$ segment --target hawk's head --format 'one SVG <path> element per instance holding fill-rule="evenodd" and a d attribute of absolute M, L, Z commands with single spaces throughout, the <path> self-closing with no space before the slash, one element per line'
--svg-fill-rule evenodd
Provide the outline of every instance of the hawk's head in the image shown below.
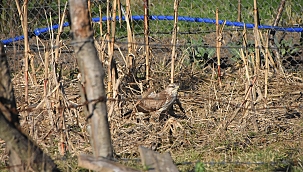
<path fill-rule="evenodd" d="M 169 95 L 174 97 L 177 96 L 179 87 L 180 86 L 174 83 L 172 83 L 170 84 L 166 87 L 165 92 Z"/>

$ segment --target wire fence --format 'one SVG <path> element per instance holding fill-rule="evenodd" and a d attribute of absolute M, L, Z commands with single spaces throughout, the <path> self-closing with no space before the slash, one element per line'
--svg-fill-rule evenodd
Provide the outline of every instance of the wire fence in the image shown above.
<path fill-rule="evenodd" d="M 242 33 L 244 26 L 247 30 L 247 47 L 252 49 L 254 46 L 254 38 L 252 30 L 254 21 L 254 4 L 250 1 L 239 1 L 235 0 L 225 1 L 202 1 L 196 0 L 191 2 L 185 1 L 180 1 L 178 13 L 179 17 L 178 30 L 178 39 L 177 43 L 183 53 L 187 53 L 191 61 L 193 60 L 206 63 L 210 60 L 216 57 L 215 51 L 216 45 L 215 11 L 218 6 L 219 12 L 219 24 L 224 25 L 223 32 L 223 43 L 222 47 L 226 50 L 222 50 L 223 66 L 232 66 L 234 61 L 239 61 L 239 49 L 242 48 L 243 37 Z M 276 31 L 275 39 L 276 47 L 281 55 L 284 68 L 293 71 L 302 69 L 302 46 L 303 42 L 302 31 L 302 4 L 294 0 L 286 2 L 282 13 L 280 22 L 278 26 L 272 26 L 276 17 L 280 3 L 279 1 L 273 1 L 267 2 L 259 1 L 257 5 L 259 12 L 260 28 L 265 33 L 268 29 Z M 47 1 L 30 1 L 28 5 L 28 26 L 29 37 L 31 37 L 30 44 L 32 50 L 37 50 L 42 45 L 37 45 L 36 36 L 43 40 L 49 40 L 57 34 L 56 30 L 59 26 L 61 16 L 65 13 L 69 13 L 65 7 L 67 0 L 59 2 Z M 150 17 L 149 28 L 151 43 L 157 45 L 157 50 L 151 49 L 156 54 L 162 53 L 162 56 L 168 56 L 166 49 L 172 47 L 171 40 L 171 35 L 173 28 L 173 2 L 150 1 L 148 5 L 149 13 Z M 7 47 L 19 51 L 22 55 L 22 38 L 23 33 L 19 13 L 15 1 L 7 0 L 0 3 L 1 14 L 0 37 L 3 43 L 7 44 Z M 106 1 L 94 1 L 89 1 L 90 11 L 97 40 L 106 34 L 107 26 L 105 21 L 111 17 L 107 15 L 107 5 Z M 143 37 L 144 31 L 144 5 L 143 1 L 132 1 L 130 5 L 132 16 L 132 24 L 133 34 L 136 35 L 136 41 L 132 43 L 143 47 L 144 41 Z M 117 43 L 128 44 L 126 37 L 126 22 L 122 20 L 125 16 L 126 3 L 123 1 L 117 14 L 118 19 L 116 39 Z M 61 36 L 62 40 L 69 49 L 64 51 L 69 53 L 71 49 L 70 44 L 71 36 L 68 17 L 67 17 L 64 24 L 65 28 Z M 99 22 L 102 17 L 102 30 Z M 210 61 L 216 64 L 216 59 Z M 20 1 L 21 8 L 24 1 Z M 112 4 L 109 2 L 110 9 Z M 122 52 L 126 55 L 126 51 Z"/>

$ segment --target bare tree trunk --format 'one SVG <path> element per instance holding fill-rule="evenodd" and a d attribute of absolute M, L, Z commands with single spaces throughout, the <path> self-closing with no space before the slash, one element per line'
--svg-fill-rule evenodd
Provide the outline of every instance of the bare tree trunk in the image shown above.
<path fill-rule="evenodd" d="M 54 163 L 50 157 L 43 153 L 43 151 L 36 145 L 25 135 L 21 132 L 21 128 L 19 122 L 18 113 L 16 108 L 16 104 L 13 90 L 13 86 L 10 79 L 10 74 L 7 59 L 2 44 L 0 44 L 0 86 L 0 136 L 6 143 L 9 153 L 10 171 L 27 171 L 30 169 L 34 171 L 59 171 Z"/>
<path fill-rule="evenodd" d="M 7 58 L 5 54 L 3 45 L 0 42 L 0 86 L 0 103 L 6 108 L 11 110 L 12 111 L 6 115 L 10 115 L 9 116 L 5 116 L 8 121 L 15 127 L 19 129 L 20 129 L 19 119 L 18 117 L 18 113 L 16 110 L 16 104 L 14 95 L 13 86 L 10 79 L 10 72 L 9 70 Z M 3 110 L 2 107 L 0 110 Z"/>
<path fill-rule="evenodd" d="M 27 167 L 25 169 L 21 168 L 21 170 L 28 171 L 59 171 L 52 159 L 40 149 L 40 148 L 27 138 L 27 136 L 22 133 L 5 118 L 5 113 L 10 113 L 9 110 L 3 112 L 1 108 L 0 115 L 0 127 L 1 139 L 3 139 L 13 152 L 14 154 L 18 155 L 21 160 L 21 164 L 14 164 L 14 166 L 13 167 L 10 163 L 10 171 L 18 171 L 19 167 Z"/>
<path fill-rule="evenodd" d="M 99 156 L 112 158 L 112 149 L 109 125 L 107 117 L 106 97 L 104 85 L 104 77 L 105 73 L 102 65 L 98 58 L 97 51 L 94 45 L 93 38 L 93 32 L 90 24 L 89 13 L 87 6 L 87 0 L 69 0 L 70 7 L 71 25 L 74 40 L 73 41 L 74 48 L 82 77 L 81 77 L 86 96 L 85 97 L 87 102 L 89 103 L 88 106 L 89 111 L 88 118 L 90 120 L 91 128 L 90 138 L 93 150 L 94 156 L 97 157 Z"/>
<path fill-rule="evenodd" d="M 13 90 L 13 86 L 10 79 L 10 73 L 9 71 L 7 59 L 5 54 L 3 45 L 1 43 L 0 48 L 0 79 L 1 77 L 0 83 L 1 87 L 0 88 L 0 102 L 2 106 L 1 105 L 0 111 L 3 111 L 7 109 L 12 109 L 16 110 L 16 104 Z M 20 172 L 24 171 L 24 167 L 21 165 L 22 163 L 20 158 L 19 158 L 17 153 L 13 150 L 12 151 L 11 147 L 8 143 L 6 148 L 8 153 L 9 159 L 9 165 L 11 166 L 10 171 L 16 171 Z M 18 114 L 16 111 L 11 111 L 13 112 L 4 113 L 6 119 L 16 128 L 20 129 Z"/>

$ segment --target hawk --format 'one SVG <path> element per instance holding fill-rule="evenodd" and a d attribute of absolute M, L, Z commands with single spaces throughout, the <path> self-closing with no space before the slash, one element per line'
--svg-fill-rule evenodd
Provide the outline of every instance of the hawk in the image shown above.
<path fill-rule="evenodd" d="M 162 91 L 158 93 L 151 93 L 139 100 L 135 105 L 133 109 L 135 109 L 139 112 L 147 113 L 156 111 L 157 114 L 160 114 L 164 112 L 168 112 L 172 110 L 174 104 L 176 103 L 179 107 L 182 112 L 185 113 L 185 111 L 182 107 L 180 102 L 178 98 L 178 91 L 179 87 L 176 83 L 171 83 Z M 125 114 L 130 114 L 133 110 L 130 111 Z"/>

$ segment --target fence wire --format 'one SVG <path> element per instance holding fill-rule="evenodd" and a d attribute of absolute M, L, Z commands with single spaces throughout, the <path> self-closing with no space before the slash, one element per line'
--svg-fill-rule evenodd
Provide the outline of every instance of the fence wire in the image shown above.
<path fill-rule="evenodd" d="M 253 1 L 244 0 L 246 1 L 231 0 L 227 1 L 213 0 L 202 1 L 200 0 L 192 1 L 180 1 L 178 11 L 179 16 L 208 19 L 214 21 L 216 8 L 219 10 L 219 18 L 221 21 L 242 22 L 248 24 L 254 23 L 254 6 Z M 198 61 L 215 58 L 215 49 L 214 51 L 216 37 L 215 32 L 215 25 L 203 22 L 189 22 L 180 20 L 178 24 L 178 43 L 184 47 L 188 48 L 186 51 L 191 59 Z M 34 47 L 38 46 L 35 37 L 35 30 L 58 24 L 64 12 L 68 15 L 69 9 L 64 9 L 67 0 L 59 1 L 42 1 L 37 0 L 28 2 L 28 30 L 30 38 L 30 46 Z M 303 41 L 302 32 L 286 32 L 277 30 L 275 37 L 275 43 L 282 58 L 281 60 L 285 69 L 296 70 L 301 70 L 303 61 L 302 54 L 302 47 Z M 0 39 L 3 40 L 23 35 L 21 24 L 21 18 L 15 1 L 9 0 L 0 1 Z M 226 49 L 222 51 L 223 62 L 223 66 L 230 66 L 233 61 L 239 61 L 239 47 L 241 47 L 243 40 L 242 32 L 243 28 L 236 25 L 225 26 L 223 30 L 223 45 Z M 167 44 L 171 44 L 171 35 L 173 28 L 173 20 L 162 20 L 150 18 L 149 27 L 151 44 L 157 44 L 160 48 L 155 52 L 166 55 Z M 290 1 L 286 1 L 278 26 L 287 28 L 302 29 L 303 23 L 302 18 L 303 10 L 302 5 L 299 0 L 294 0 Z M 260 25 L 272 26 L 276 17 L 280 3 L 279 1 L 258 1 L 257 5 L 259 14 Z M 174 12 L 173 5 L 173 1 L 148 1 L 149 16 L 173 16 Z M 104 0 L 92 0 L 88 2 L 92 18 L 112 17 L 107 15 L 107 2 Z M 136 43 L 143 45 L 144 22 L 141 20 L 132 20 L 132 29 L 133 33 L 137 38 Z M 130 7 L 132 16 L 144 16 L 144 1 L 131 1 Z M 117 24 L 117 30 L 116 39 L 126 43 L 126 21 L 119 21 Z M 107 27 L 106 22 L 102 21 L 102 31 L 99 22 L 92 22 L 95 33 L 95 38 L 99 39 L 106 33 Z M 52 30 L 37 35 L 41 40 L 49 40 L 58 34 L 56 30 Z M 71 39 L 70 27 L 66 27 L 61 35 L 62 41 L 68 46 Z M 254 39 L 252 30 L 247 30 L 248 42 L 247 40 L 248 47 L 254 47 Z M 9 43 L 14 50 L 22 50 L 23 40 Z M 121 1 L 120 9 L 121 13 L 121 17 L 124 17 L 126 6 L 126 1 Z M 112 12 L 112 2 L 110 1 L 109 8 L 109 12 Z M 66 17 L 65 22 L 69 22 L 69 17 Z M 65 50 L 65 53 L 73 48 L 69 47 L 69 50 Z M 22 7 L 23 1 L 18 4 Z M 22 56 L 14 58 L 22 59 Z M 128 54 L 125 50 L 124 55 Z M 216 63 L 215 59 L 212 63 Z"/>

